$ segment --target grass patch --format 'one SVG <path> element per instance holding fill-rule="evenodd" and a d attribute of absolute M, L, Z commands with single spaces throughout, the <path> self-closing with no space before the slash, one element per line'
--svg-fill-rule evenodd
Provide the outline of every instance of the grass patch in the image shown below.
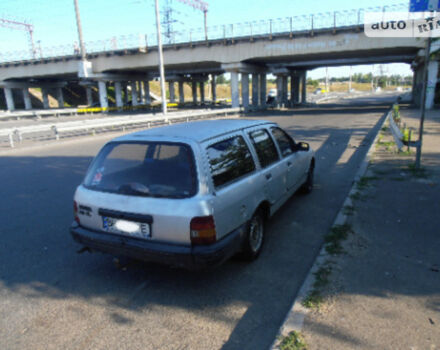
<path fill-rule="evenodd" d="M 348 205 L 343 207 L 343 214 L 347 216 L 350 216 L 354 214 L 355 210 L 354 206 L 353 206 Z"/>
<path fill-rule="evenodd" d="M 421 167 L 417 169 L 415 165 L 416 164 L 409 164 L 408 167 L 411 174 L 413 176 L 417 178 L 423 178 L 425 179 L 429 177 L 425 168 Z"/>
<path fill-rule="evenodd" d="M 380 178 L 376 176 L 364 176 L 363 178 L 362 176 L 356 184 L 357 189 L 359 190 L 363 190 L 368 187 L 370 186 L 370 182 L 374 180 L 378 180 Z"/>
<path fill-rule="evenodd" d="M 396 145 L 397 144 L 393 141 L 384 141 L 378 140 L 377 144 L 378 148 L 382 147 L 386 149 L 387 151 L 391 151 Z"/>
<path fill-rule="evenodd" d="M 309 309 L 311 309 L 318 310 L 321 306 L 322 305 L 324 300 L 322 296 L 318 290 L 314 290 L 302 301 L 303 306 Z"/>
<path fill-rule="evenodd" d="M 331 266 L 327 265 L 328 266 L 322 266 L 314 273 L 315 279 L 314 285 L 315 289 L 317 289 L 322 288 L 328 284 L 330 275 L 331 275 L 332 270 Z"/>
<path fill-rule="evenodd" d="M 402 156 L 408 156 L 413 154 L 414 153 L 410 150 L 405 150 L 407 151 L 399 151 L 397 154 L 397 155 Z"/>
<path fill-rule="evenodd" d="M 330 231 L 325 237 L 325 244 L 326 242 L 325 248 L 327 252 L 332 255 L 336 255 L 340 254 L 344 252 L 341 243 L 343 240 L 347 239 L 348 235 L 352 230 L 351 225 L 347 224 L 342 225 L 336 225 L 332 227 Z"/>
<path fill-rule="evenodd" d="M 389 128 L 388 126 L 383 126 L 381 129 L 381 131 L 386 132 L 390 129 Z"/>
<path fill-rule="evenodd" d="M 309 348 L 308 347 L 301 333 L 296 331 L 292 331 L 287 336 L 283 338 L 279 346 L 279 350 L 306 350 Z"/>

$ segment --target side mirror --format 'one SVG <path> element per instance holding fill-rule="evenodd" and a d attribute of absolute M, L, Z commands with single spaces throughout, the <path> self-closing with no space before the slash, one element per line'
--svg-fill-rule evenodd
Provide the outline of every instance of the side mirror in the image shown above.
<path fill-rule="evenodd" d="M 297 144 L 298 150 L 304 151 L 308 151 L 310 149 L 310 145 L 308 143 L 304 142 L 300 142 Z"/>

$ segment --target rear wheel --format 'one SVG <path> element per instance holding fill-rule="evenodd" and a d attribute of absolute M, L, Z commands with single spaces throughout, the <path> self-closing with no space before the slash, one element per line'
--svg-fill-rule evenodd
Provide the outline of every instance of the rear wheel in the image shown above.
<path fill-rule="evenodd" d="M 311 162 L 307 176 L 307 178 L 303 185 L 301 187 L 301 192 L 305 194 L 311 193 L 313 189 L 314 177 L 314 167 L 312 163 Z"/>
<path fill-rule="evenodd" d="M 240 255 L 243 258 L 250 261 L 256 259 L 260 253 L 264 241 L 265 229 L 265 223 L 264 216 L 261 210 L 259 210 L 252 217 L 248 226 L 246 237 L 243 243 L 242 251 Z"/>

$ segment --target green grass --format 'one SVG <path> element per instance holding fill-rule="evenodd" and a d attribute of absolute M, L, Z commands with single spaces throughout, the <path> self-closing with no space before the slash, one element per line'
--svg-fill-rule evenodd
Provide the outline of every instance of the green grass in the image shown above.
<path fill-rule="evenodd" d="M 322 266 L 314 273 L 315 279 L 314 285 L 313 285 L 315 289 L 319 289 L 325 287 L 329 282 L 329 278 L 331 274 L 332 270 L 331 265 L 330 267 L 328 263 L 327 265 L 323 266 Z"/>
<path fill-rule="evenodd" d="M 296 331 L 291 331 L 289 335 L 283 338 L 279 346 L 279 350 L 306 350 L 309 348 L 308 347 L 301 333 Z"/>
<path fill-rule="evenodd" d="M 362 176 L 356 184 L 357 189 L 359 190 L 363 190 L 368 187 L 370 186 L 370 182 L 374 180 L 378 180 L 380 178 L 376 176 L 364 176 L 363 178 Z"/>
<path fill-rule="evenodd" d="M 303 306 L 309 309 L 319 310 L 324 301 L 324 300 L 320 292 L 321 291 L 319 291 L 315 289 L 303 300 Z"/>
<path fill-rule="evenodd" d="M 343 207 L 343 214 L 347 216 L 350 216 L 354 214 L 355 210 L 354 206 L 353 206 L 348 205 Z"/>
<path fill-rule="evenodd" d="M 325 237 L 325 244 L 326 242 L 325 249 L 329 254 L 334 255 L 342 254 L 344 251 L 342 247 L 341 242 L 347 238 L 349 233 L 353 232 L 350 224 L 345 224 L 343 225 L 337 225 L 333 226 L 329 233 Z"/>

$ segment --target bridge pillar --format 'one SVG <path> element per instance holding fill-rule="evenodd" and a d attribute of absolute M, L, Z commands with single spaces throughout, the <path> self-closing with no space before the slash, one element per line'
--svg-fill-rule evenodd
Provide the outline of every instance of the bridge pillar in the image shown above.
<path fill-rule="evenodd" d="M 60 87 L 56 88 L 56 98 L 58 102 L 58 107 L 60 108 L 64 108 L 64 101 L 62 89 L 63 88 Z"/>
<path fill-rule="evenodd" d="M 196 104 L 197 104 L 197 83 L 198 82 L 194 81 L 192 83 L 192 91 L 193 103 Z"/>
<path fill-rule="evenodd" d="M 185 101 L 184 96 L 184 81 L 180 80 L 178 83 L 179 95 L 179 102 L 180 104 L 184 104 Z"/>
<path fill-rule="evenodd" d="M 242 104 L 245 109 L 248 109 L 249 107 L 249 74 L 247 73 L 241 73 L 241 80 L 242 100 Z"/>
<path fill-rule="evenodd" d="M 168 83 L 169 87 L 169 95 L 170 103 L 174 103 L 175 101 L 175 94 L 174 81 L 171 81 Z"/>
<path fill-rule="evenodd" d="M 138 99 L 137 82 L 135 81 L 131 81 L 130 85 L 131 87 L 132 105 L 133 106 L 138 106 Z"/>
<path fill-rule="evenodd" d="M 212 103 L 215 104 L 216 102 L 217 97 L 216 94 L 216 77 L 213 73 L 211 76 L 212 80 L 211 81 L 212 99 Z"/>
<path fill-rule="evenodd" d="M 434 105 L 435 92 L 437 83 L 439 61 L 430 61 L 428 65 L 428 69 L 427 88 L 426 95 L 425 108 L 428 109 L 432 109 Z"/>
<path fill-rule="evenodd" d="M 106 82 L 104 81 L 98 81 L 98 85 L 100 104 L 101 108 L 108 108 L 108 104 L 107 91 Z"/>
<path fill-rule="evenodd" d="M 122 85 L 123 92 L 124 96 L 124 104 L 127 105 L 129 100 L 128 85 L 127 81 L 126 83 L 125 81 Z"/>
<path fill-rule="evenodd" d="M 283 86 L 282 81 L 282 76 L 278 75 L 276 77 L 276 85 L 277 91 L 276 102 L 277 106 L 280 106 L 282 101 L 282 90 Z"/>
<path fill-rule="evenodd" d="M 297 104 L 299 103 L 300 97 L 300 77 L 297 75 L 292 75 L 291 78 L 291 101 L 292 105 Z"/>
<path fill-rule="evenodd" d="M 147 80 L 143 82 L 144 92 L 144 102 L 146 105 L 150 105 L 151 103 L 150 88 L 149 81 Z"/>
<path fill-rule="evenodd" d="M 258 107 L 259 93 L 259 79 L 258 74 L 254 73 L 252 75 L 252 104 L 254 107 Z"/>
<path fill-rule="evenodd" d="M 283 75 L 282 78 L 282 93 L 281 100 L 283 107 L 287 106 L 288 100 L 288 79 L 287 75 Z"/>
<path fill-rule="evenodd" d="M 25 109 L 28 110 L 32 109 L 32 106 L 30 97 L 28 88 L 23 88 L 22 91 L 24 103 Z"/>
<path fill-rule="evenodd" d="M 229 74 L 231 74 L 231 81 L 230 79 L 231 87 L 231 93 L 232 107 L 235 108 L 239 107 L 239 95 L 238 76 L 238 72 L 234 71 L 233 71 Z"/>
<path fill-rule="evenodd" d="M 306 103 L 306 96 L 307 76 L 307 72 L 305 71 L 304 70 L 301 76 L 302 85 L 301 92 L 301 103 L 304 104 Z"/>
<path fill-rule="evenodd" d="M 44 109 L 48 109 L 50 108 L 49 103 L 48 89 L 46 88 L 42 88 L 43 103 L 43 107 Z"/>
<path fill-rule="evenodd" d="M 13 96 L 12 89 L 10 88 L 5 87 L 4 90 L 5 98 L 6 100 L 7 108 L 10 112 L 11 111 L 15 110 L 15 106 Z"/>
<path fill-rule="evenodd" d="M 92 90 L 91 86 L 86 86 L 86 95 L 87 103 L 90 107 L 93 103 Z M 44 98 L 44 95 L 43 96 Z"/>
<path fill-rule="evenodd" d="M 205 102 L 204 84 L 204 83 L 202 80 L 199 85 L 200 89 L 200 96 L 201 104 L 203 105 Z"/>
<path fill-rule="evenodd" d="M 114 83 L 115 91 L 116 106 L 119 108 L 123 107 L 122 92 L 122 87 L 121 82 L 117 81 Z"/>
<path fill-rule="evenodd" d="M 266 96 L 267 92 L 266 77 L 266 73 L 261 73 L 260 76 L 260 103 L 261 107 L 265 108 L 266 106 Z"/>

